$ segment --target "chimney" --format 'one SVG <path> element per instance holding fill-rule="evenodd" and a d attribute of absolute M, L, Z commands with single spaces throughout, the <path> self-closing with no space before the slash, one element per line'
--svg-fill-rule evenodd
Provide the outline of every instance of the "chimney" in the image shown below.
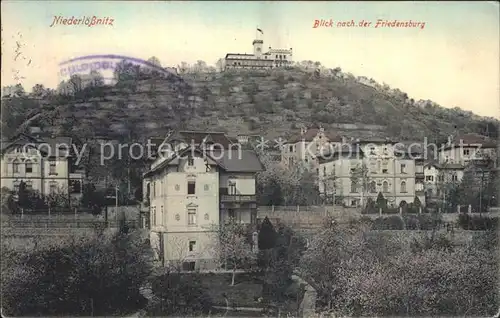
<path fill-rule="evenodd" d="M 448 136 L 447 144 L 449 147 L 452 143 L 452 140 L 453 136 L 451 135 Z"/>

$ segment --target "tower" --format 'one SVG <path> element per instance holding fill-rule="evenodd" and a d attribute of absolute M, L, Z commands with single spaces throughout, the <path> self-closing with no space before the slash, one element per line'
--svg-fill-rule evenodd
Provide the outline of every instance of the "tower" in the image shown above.
<path fill-rule="evenodd" d="M 255 57 L 259 59 L 261 58 L 262 54 L 262 52 L 263 40 L 257 39 L 256 38 L 253 42 L 254 52 Z"/>

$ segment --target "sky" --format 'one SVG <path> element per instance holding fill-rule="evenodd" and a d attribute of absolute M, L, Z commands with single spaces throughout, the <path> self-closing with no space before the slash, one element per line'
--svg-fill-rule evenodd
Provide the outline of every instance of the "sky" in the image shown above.
<path fill-rule="evenodd" d="M 252 53 L 257 26 L 263 31 L 264 48 L 293 48 L 293 61 L 312 60 L 332 68 L 339 66 L 345 72 L 374 79 L 406 92 L 410 98 L 432 100 L 445 107 L 458 107 L 485 116 L 500 118 L 500 106 L 499 3 L 493 1 L 473 2 L 215 2 L 53 1 L 2 1 L 2 86 L 21 83 L 26 90 L 39 83 L 54 89 L 60 80 L 58 64 L 69 59 L 86 55 L 113 54 L 129 56 L 146 60 L 152 56 L 157 56 L 163 66 L 176 66 L 183 61 L 191 63 L 201 60 L 213 65 L 228 53 Z M 57 16 L 68 18 L 96 17 L 113 19 L 113 25 L 98 25 L 91 27 L 84 25 L 51 25 Z M 425 22 L 425 28 L 374 27 L 377 20 Z M 336 27 L 337 22 L 353 20 L 357 26 L 360 21 L 372 22 L 371 27 Z M 315 20 L 334 20 L 334 26 L 313 28 Z"/>

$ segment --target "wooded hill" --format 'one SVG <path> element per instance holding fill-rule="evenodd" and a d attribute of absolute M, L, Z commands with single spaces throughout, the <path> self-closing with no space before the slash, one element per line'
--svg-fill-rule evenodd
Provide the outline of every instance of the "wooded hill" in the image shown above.
<path fill-rule="evenodd" d="M 34 125 L 41 126 L 44 131 L 85 139 L 99 137 L 123 140 L 162 136 L 171 128 L 182 127 L 186 129 L 224 131 L 233 136 L 240 134 L 258 134 L 268 138 L 285 137 L 295 134 L 300 126 L 322 126 L 333 133 L 362 138 L 369 137 L 392 137 L 399 140 L 410 140 L 423 141 L 424 136 L 430 141 L 444 141 L 450 133 L 476 133 L 498 138 L 499 120 L 479 116 L 457 108 L 444 108 L 430 101 L 414 101 L 405 93 L 365 78 L 342 73 L 339 68 L 322 72 L 299 68 L 264 72 L 238 71 L 231 72 L 187 74 L 165 78 L 151 74 L 123 75 L 115 86 L 96 85 L 85 87 L 75 83 L 75 94 L 63 95 L 40 88 L 35 92 L 2 99 L 2 127 L 4 135 L 8 136 Z"/>

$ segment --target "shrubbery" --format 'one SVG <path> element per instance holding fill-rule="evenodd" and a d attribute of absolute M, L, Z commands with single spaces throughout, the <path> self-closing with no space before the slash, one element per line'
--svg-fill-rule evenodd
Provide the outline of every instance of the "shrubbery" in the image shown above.
<path fill-rule="evenodd" d="M 318 293 L 318 304 L 321 310 L 334 317 L 356 316 L 492 316 L 498 311 L 498 260 L 496 254 L 485 248 L 488 244 L 474 243 L 473 249 L 465 245 L 456 245 L 444 236 L 426 235 L 413 241 L 409 248 L 395 236 L 367 231 L 362 227 L 357 228 L 339 226 L 326 228 L 314 237 L 302 259 L 300 268 L 302 276 L 315 287 Z M 482 237 L 477 239 L 482 241 L 489 238 Z"/>
<path fill-rule="evenodd" d="M 100 234 L 93 238 L 75 239 L 61 247 L 39 248 L 29 252 L 18 252 L 6 246 L 2 247 L 2 308 L 5 315 L 14 316 L 100 316 L 121 315 L 136 311 L 145 305 L 145 298 L 138 292 L 151 270 L 151 258 L 149 246 L 134 232 L 130 234 L 117 234 L 112 237 Z"/>
<path fill-rule="evenodd" d="M 498 228 L 498 217 L 486 217 L 467 214 L 460 214 L 457 223 L 459 227 L 465 230 L 492 230 Z"/>

